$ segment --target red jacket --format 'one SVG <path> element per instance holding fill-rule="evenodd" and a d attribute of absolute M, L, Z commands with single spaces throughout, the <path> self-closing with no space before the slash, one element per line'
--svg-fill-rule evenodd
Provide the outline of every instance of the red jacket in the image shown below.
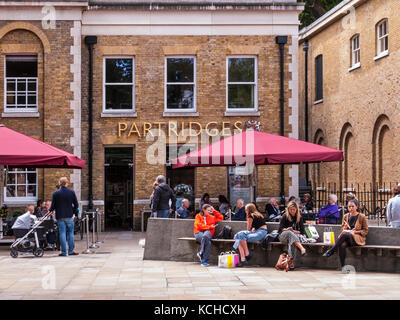
<path fill-rule="evenodd" d="M 216 225 L 218 222 L 223 220 L 224 219 L 223 215 L 219 212 L 215 210 L 213 212 L 214 215 L 208 215 L 204 220 L 204 216 L 200 213 L 196 215 L 194 225 L 194 232 L 195 234 L 201 231 L 204 231 L 209 230 L 212 236 L 214 235 L 215 229 L 216 228 L 211 228 L 212 225 Z"/>

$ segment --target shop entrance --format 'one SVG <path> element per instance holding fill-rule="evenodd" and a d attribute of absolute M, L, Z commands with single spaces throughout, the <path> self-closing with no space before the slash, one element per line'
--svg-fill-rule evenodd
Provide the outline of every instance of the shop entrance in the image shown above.
<path fill-rule="evenodd" d="M 133 166 L 133 147 L 107 147 L 105 150 L 105 226 L 106 231 L 117 230 L 133 230 Z"/>

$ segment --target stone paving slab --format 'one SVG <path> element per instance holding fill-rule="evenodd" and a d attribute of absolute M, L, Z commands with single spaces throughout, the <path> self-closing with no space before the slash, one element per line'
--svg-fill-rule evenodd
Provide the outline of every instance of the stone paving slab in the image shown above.
<path fill-rule="evenodd" d="M 272 268 L 256 267 L 229 269 L 221 269 L 214 265 L 202 267 L 197 260 L 192 262 L 154 261 L 143 261 L 143 250 L 137 242 L 146 235 L 142 233 L 122 232 L 112 232 L 103 234 L 104 240 L 99 249 L 93 249 L 99 253 L 67 257 L 58 257 L 58 252 L 46 252 L 43 258 L 36 258 L 26 255 L 14 259 L 9 256 L 9 246 L 0 246 L 0 300 L 52 299 L 91 300 L 109 299 L 160 300 L 176 299 L 181 300 L 217 300 L 236 299 L 289 300 L 297 299 L 304 300 L 335 299 L 339 300 L 364 299 L 381 299 L 385 300 L 400 299 L 400 274 L 358 273 L 343 276 L 340 271 L 328 270 L 315 270 L 300 268 L 290 272 L 281 272 Z M 82 252 L 85 248 L 85 241 L 76 241 L 76 252 Z"/>

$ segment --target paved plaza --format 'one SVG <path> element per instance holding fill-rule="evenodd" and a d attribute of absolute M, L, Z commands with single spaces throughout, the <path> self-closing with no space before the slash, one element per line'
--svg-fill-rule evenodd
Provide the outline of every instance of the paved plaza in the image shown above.
<path fill-rule="evenodd" d="M 104 241 L 94 254 L 69 257 L 58 257 L 58 252 L 46 252 L 43 258 L 35 258 L 30 255 L 21 255 L 16 259 L 10 258 L 8 245 L 0 246 L 0 299 L 152 299 L 181 299 L 185 300 L 204 299 L 374 299 L 400 299 L 400 274 L 358 273 L 350 275 L 343 275 L 338 271 L 302 269 L 287 273 L 264 267 L 225 269 L 221 269 L 216 266 L 203 267 L 197 262 L 143 261 L 144 249 L 139 246 L 139 240 L 145 237 L 144 233 L 121 232 L 103 233 Z M 76 241 L 77 251 L 82 252 L 85 248 L 85 241 Z"/>

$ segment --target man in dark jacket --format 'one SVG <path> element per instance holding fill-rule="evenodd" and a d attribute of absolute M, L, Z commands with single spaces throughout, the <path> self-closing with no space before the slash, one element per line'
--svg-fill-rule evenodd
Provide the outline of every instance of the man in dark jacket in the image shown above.
<path fill-rule="evenodd" d="M 79 205 L 74 191 L 68 188 L 68 180 L 66 177 L 62 177 L 59 182 L 60 189 L 53 193 L 52 198 L 50 212 L 55 211 L 59 234 L 61 250 L 60 256 L 67 256 L 67 240 L 68 242 L 68 255 L 78 255 L 78 253 L 74 252 L 74 223 L 73 214 L 78 212 Z"/>
<path fill-rule="evenodd" d="M 246 221 L 246 214 L 245 210 L 244 201 L 243 199 L 237 199 L 236 203 L 236 207 L 237 211 L 231 218 L 232 221 Z"/>
<path fill-rule="evenodd" d="M 154 191 L 153 202 L 152 207 L 153 217 L 162 218 L 168 218 L 170 213 L 174 212 L 176 209 L 176 198 L 174 193 L 170 186 L 166 182 L 165 177 L 160 175 L 156 180 L 158 184 Z M 171 199 L 171 207 L 169 202 Z"/>

